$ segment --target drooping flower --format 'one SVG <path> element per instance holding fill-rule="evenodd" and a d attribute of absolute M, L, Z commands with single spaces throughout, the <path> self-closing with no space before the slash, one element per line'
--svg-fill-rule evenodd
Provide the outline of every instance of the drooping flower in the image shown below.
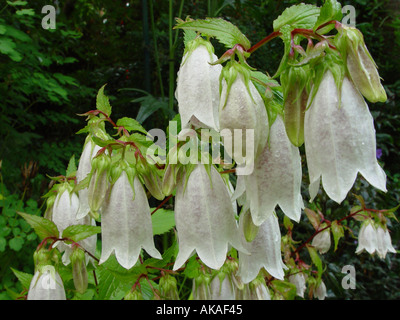
<path fill-rule="evenodd" d="M 147 197 L 141 182 L 137 176 L 128 175 L 127 171 L 123 170 L 121 174 L 113 186 L 108 197 L 106 198 L 102 212 L 102 251 L 100 260 L 100 264 L 106 261 L 113 252 L 120 265 L 129 270 L 137 261 L 142 248 L 150 255 L 155 258 L 161 259 L 161 255 L 155 247 L 150 210 Z"/>
<path fill-rule="evenodd" d="M 331 230 L 328 229 L 324 230 L 315 235 L 315 236 L 312 240 L 311 245 L 315 247 L 321 254 L 323 254 L 329 251 L 331 244 L 331 240 L 330 231 Z"/>
<path fill-rule="evenodd" d="M 259 276 L 249 283 L 245 284 L 245 287 L 243 293 L 243 300 L 271 300 L 271 297 L 267 285 L 266 287 L 265 279 L 261 276 L 259 274 Z"/>
<path fill-rule="evenodd" d="M 180 268 L 195 250 L 202 262 L 212 269 L 219 269 L 225 262 L 229 244 L 239 250 L 245 250 L 240 242 L 239 231 L 235 218 L 233 209 L 227 186 L 214 166 L 210 166 L 209 173 L 203 164 L 198 164 L 193 170 L 188 178 L 184 177 L 178 182 L 175 201 L 175 218 L 178 237 L 179 248 L 179 252 L 174 265 L 174 270 Z"/>
<path fill-rule="evenodd" d="M 220 131 L 226 133 L 229 129 L 231 133 L 231 141 L 224 141 L 224 146 L 230 157 L 240 165 L 246 164 L 251 165 L 259 153 L 263 150 L 268 138 L 268 117 L 262 97 L 250 79 L 248 70 L 237 62 L 232 61 L 232 64 L 225 66 L 222 73 L 221 80 L 221 93 L 219 111 Z"/>
<path fill-rule="evenodd" d="M 270 128 L 269 140 L 264 149 L 256 161 L 252 174 L 239 177 L 237 188 L 245 191 L 247 202 L 255 225 L 259 226 L 272 214 L 278 205 L 287 216 L 295 221 L 299 221 L 301 215 L 301 211 L 304 207 L 301 191 L 302 173 L 300 151 L 289 140 L 287 136 L 282 118 L 278 116 Z M 239 190 L 235 197 L 239 196 Z"/>
<path fill-rule="evenodd" d="M 368 220 L 366 220 L 362 225 L 359 232 L 358 239 L 358 245 L 356 251 L 357 255 L 365 250 L 370 254 L 372 254 L 377 250 L 378 244 L 377 235 L 375 227 L 372 221 Z"/>
<path fill-rule="evenodd" d="M 54 268 L 53 266 L 49 265 L 47 266 L 43 266 L 35 271 L 34 275 L 31 281 L 27 296 L 27 300 L 66 300 L 66 296 L 64 287 L 63 282 L 58 272 Z"/>
<path fill-rule="evenodd" d="M 89 134 L 85 141 L 82 153 L 79 162 L 76 174 L 76 180 L 78 185 L 81 182 L 90 174 L 92 167 L 91 162 L 93 158 L 101 148 L 98 145 L 94 143 L 90 135 Z M 88 187 L 78 190 L 79 200 L 79 209 L 77 213 L 77 219 L 84 218 L 90 211 L 88 200 Z"/>
<path fill-rule="evenodd" d="M 201 38 L 197 38 L 187 45 L 186 52 L 183 57 L 177 77 L 177 87 L 175 92 L 182 123 L 182 127 L 186 127 L 189 124 L 199 127 L 207 127 L 218 131 L 219 125 L 218 116 L 219 94 L 219 79 L 222 67 L 220 64 L 214 65 L 209 64 L 219 59 L 214 53 L 211 43 Z"/>
<path fill-rule="evenodd" d="M 339 36 L 337 39 L 338 46 L 344 56 L 346 57 L 347 67 L 351 78 L 364 97 L 369 101 L 373 103 L 378 102 L 384 102 L 388 99 L 385 90 L 382 86 L 376 64 L 369 52 L 365 44 L 363 35 L 358 29 L 342 25 L 339 29 Z"/>
<path fill-rule="evenodd" d="M 69 184 L 66 183 L 60 187 L 53 205 L 51 220 L 55 223 L 60 233 L 60 239 L 64 230 L 68 227 L 74 225 L 93 225 L 94 221 L 91 217 L 87 215 L 83 218 L 78 219 L 77 214 L 80 203 L 77 195 Z M 94 253 L 96 247 L 97 237 L 98 236 L 94 235 L 77 242 L 81 245 L 81 246 L 90 252 Z M 56 246 L 61 252 L 65 252 L 62 259 L 64 264 L 66 265 L 70 263 L 69 257 L 72 251 L 70 245 L 66 244 L 63 242 L 57 242 Z"/>
<path fill-rule="evenodd" d="M 288 277 L 290 283 L 294 284 L 296 287 L 296 295 L 298 295 L 300 297 L 304 298 L 304 294 L 306 289 L 307 289 L 306 284 L 306 275 L 302 272 L 297 272 L 297 273 L 290 275 L 289 278 Z"/>
<path fill-rule="evenodd" d="M 192 295 L 194 300 L 210 300 L 211 298 L 211 291 L 210 284 L 211 280 L 209 276 L 204 273 L 200 272 L 198 276 L 193 279 L 192 291 Z"/>
<path fill-rule="evenodd" d="M 363 98 L 358 91 L 346 76 L 343 80 L 340 95 L 331 71 L 326 71 L 313 100 L 305 116 L 305 147 L 310 180 L 309 190 L 312 201 L 318 192 L 321 178 L 323 187 L 328 196 L 339 204 L 343 201 L 356 180 L 358 172 L 372 185 L 382 191 L 386 191 L 386 174 L 379 165 L 376 158 L 376 140 L 373 119 Z"/>
<path fill-rule="evenodd" d="M 383 260 L 386 256 L 387 252 L 397 253 L 393 246 L 391 242 L 391 238 L 388 230 L 386 226 L 376 225 L 372 220 L 368 219 L 369 220 L 364 221 L 360 229 L 358 237 L 358 245 L 356 251 L 357 254 L 367 251 L 371 255 L 375 253 Z"/>
<path fill-rule="evenodd" d="M 264 268 L 269 274 L 278 279 L 284 279 L 284 270 L 286 267 L 282 261 L 281 246 L 281 235 L 279 227 L 278 218 L 273 214 L 267 218 L 264 223 L 260 225 L 258 232 L 253 241 L 247 242 L 243 233 L 241 235 L 242 242 L 244 246 L 250 254 L 241 254 L 239 251 L 239 266 L 238 275 L 244 283 L 248 283 L 256 278 L 262 268 Z M 249 213 L 247 212 L 240 216 L 239 226 L 242 230 L 245 215 Z"/>
<path fill-rule="evenodd" d="M 392 243 L 390 235 L 388 230 L 387 227 L 383 227 L 379 225 L 376 230 L 377 232 L 377 252 L 378 256 L 382 259 L 385 259 L 387 252 L 396 253 L 396 251 L 393 246 Z"/>
<path fill-rule="evenodd" d="M 327 296 L 326 287 L 323 281 L 321 280 L 319 284 L 320 285 L 317 285 L 313 293 L 313 295 L 314 297 L 319 299 L 320 300 L 324 300 L 326 297 Z"/>
<path fill-rule="evenodd" d="M 223 277 L 218 276 L 218 275 L 214 277 L 210 284 L 211 294 L 211 300 L 235 300 L 235 289 L 233 281 L 232 283 L 231 275 L 225 274 L 224 273 Z"/>

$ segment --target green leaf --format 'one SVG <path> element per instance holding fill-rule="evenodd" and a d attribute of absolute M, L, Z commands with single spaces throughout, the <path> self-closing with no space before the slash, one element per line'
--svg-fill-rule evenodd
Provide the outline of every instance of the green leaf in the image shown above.
<path fill-rule="evenodd" d="M 100 226 L 80 225 L 73 225 L 68 227 L 63 231 L 62 236 L 63 238 L 67 238 L 77 242 L 99 233 L 101 232 L 101 228 Z"/>
<path fill-rule="evenodd" d="M 317 20 L 320 13 L 320 8 L 316 7 L 317 6 L 302 3 L 301 4 L 292 6 L 284 10 L 282 14 L 278 18 L 273 21 L 273 27 L 274 31 L 279 31 L 282 27 L 286 25 L 290 25 L 292 29 L 296 28 L 300 28 L 311 29 L 315 24 Z"/>
<path fill-rule="evenodd" d="M 274 279 L 276 280 L 272 280 L 270 284 L 273 289 L 275 293 L 282 295 L 282 297 L 286 300 L 294 300 L 296 296 L 296 285 L 291 283 L 287 281 L 278 280 Z"/>
<path fill-rule="evenodd" d="M 11 5 L 12 6 L 25 6 L 27 3 L 27 1 L 19 1 L 21 0 L 13 1 L 9 1 L 7 0 L 7 4 Z"/>
<path fill-rule="evenodd" d="M 0 237 L 0 252 L 4 252 L 6 247 L 7 242 L 5 238 L 4 237 Z"/>
<path fill-rule="evenodd" d="M 16 14 L 20 16 L 25 15 L 34 16 L 35 14 L 35 13 L 34 9 L 30 9 L 32 8 L 28 9 L 23 9 L 16 11 Z"/>
<path fill-rule="evenodd" d="M 99 89 L 96 100 L 96 105 L 97 109 L 103 112 L 109 116 L 111 115 L 112 108 L 109 102 L 109 98 L 104 94 L 104 89 L 106 85 L 104 85 Z"/>
<path fill-rule="evenodd" d="M 344 231 L 343 226 L 339 225 L 335 219 L 331 224 L 331 230 L 334 240 L 334 250 L 335 252 L 337 250 L 337 246 L 340 238 L 344 236 Z"/>
<path fill-rule="evenodd" d="M 57 226 L 51 221 L 45 218 L 25 213 L 21 212 L 17 212 L 18 214 L 24 218 L 35 231 L 39 238 L 43 239 L 47 237 L 59 237 L 59 232 Z"/>
<path fill-rule="evenodd" d="M 15 237 L 10 240 L 9 240 L 8 244 L 11 249 L 15 251 L 20 251 L 22 248 L 25 240 L 20 237 Z"/>
<path fill-rule="evenodd" d="M 159 209 L 152 215 L 153 235 L 159 235 L 167 232 L 172 229 L 175 225 L 174 211 L 171 210 Z"/>
<path fill-rule="evenodd" d="M 20 282 L 24 288 L 28 289 L 30 286 L 31 281 L 33 277 L 33 275 L 11 268 L 12 271 L 17 278 Z"/>
<path fill-rule="evenodd" d="M 323 270 L 322 266 L 322 262 L 321 259 L 318 254 L 316 249 L 314 247 L 307 245 L 307 248 L 312 261 L 315 266 L 317 267 L 319 275 L 321 275 Z"/>
<path fill-rule="evenodd" d="M 0 40 L 0 53 L 4 54 L 9 56 L 10 59 L 17 62 L 21 61 L 23 57 L 19 52 L 15 50 L 16 46 L 16 45 L 10 38 L 2 37 Z"/>
<path fill-rule="evenodd" d="M 122 126 L 127 130 L 131 132 L 132 131 L 136 131 L 140 132 L 144 134 L 147 134 L 147 132 L 140 123 L 136 120 L 132 118 L 126 117 L 124 117 L 120 119 L 119 118 L 116 124 L 118 126 Z"/>
<path fill-rule="evenodd" d="M 308 208 L 305 208 L 304 211 L 306 214 L 310 222 L 315 230 L 318 230 L 320 223 L 320 218 L 318 214 L 314 211 Z"/>
<path fill-rule="evenodd" d="M 314 31 L 320 26 L 328 22 L 333 20 L 337 21 L 341 21 L 343 15 L 341 9 L 342 11 L 342 7 L 341 5 L 338 1 L 334 0 L 325 0 L 325 4 L 321 7 L 320 14 L 316 23 L 315 22 Z M 328 32 L 332 29 L 334 28 L 334 24 L 332 24 L 322 28 L 318 31 L 319 34 L 323 34 Z"/>
<path fill-rule="evenodd" d="M 76 163 L 75 161 L 75 157 L 73 154 L 71 158 L 70 158 L 66 172 L 66 177 L 71 177 L 75 176 L 77 169 Z"/>
<path fill-rule="evenodd" d="M 247 51 L 251 46 L 250 42 L 247 38 L 236 26 L 229 22 L 223 19 L 219 18 L 208 18 L 203 20 L 190 20 L 188 21 L 178 20 L 178 24 L 174 27 L 178 29 L 191 30 L 199 32 L 215 38 L 227 47 L 231 48 L 238 44 L 242 45 Z"/>

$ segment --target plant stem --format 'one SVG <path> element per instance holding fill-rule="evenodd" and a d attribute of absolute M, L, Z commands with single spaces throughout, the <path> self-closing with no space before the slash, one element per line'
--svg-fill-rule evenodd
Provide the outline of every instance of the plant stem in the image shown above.
<path fill-rule="evenodd" d="M 246 51 L 249 53 L 253 53 L 253 52 L 273 39 L 281 35 L 282 35 L 280 31 L 276 31 L 274 32 L 273 32 L 269 35 L 254 45 L 249 49 Z"/>

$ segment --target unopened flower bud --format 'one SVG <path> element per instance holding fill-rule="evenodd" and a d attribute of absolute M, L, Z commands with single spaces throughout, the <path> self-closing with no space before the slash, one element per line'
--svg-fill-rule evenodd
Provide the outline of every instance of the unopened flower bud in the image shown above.
<path fill-rule="evenodd" d="M 177 282 L 176 278 L 171 275 L 167 273 L 168 274 L 166 274 L 160 278 L 159 285 L 160 290 L 161 294 L 161 298 L 167 300 L 179 300 L 179 296 L 177 286 Z"/>
<path fill-rule="evenodd" d="M 86 266 L 86 259 L 84 251 L 78 247 L 75 247 L 72 252 L 70 256 L 70 259 L 72 267 L 72 272 L 75 289 L 80 293 L 84 293 L 86 290 L 88 286 L 88 278 Z"/>
<path fill-rule="evenodd" d="M 210 300 L 211 298 L 211 294 L 210 283 L 211 281 L 209 276 L 203 273 L 200 273 L 197 277 L 193 279 L 193 285 L 192 292 L 193 300 Z"/>
<path fill-rule="evenodd" d="M 92 160 L 92 169 L 90 181 L 88 189 L 88 201 L 90 208 L 90 213 L 95 219 L 98 218 L 98 213 L 103 203 L 110 185 L 109 178 L 109 170 L 111 163 L 111 157 L 105 154 L 101 154 Z"/>
<path fill-rule="evenodd" d="M 251 215 L 249 211 L 247 211 L 244 213 L 243 220 L 243 230 L 244 236 L 247 242 L 250 242 L 254 240 L 257 235 L 259 228 L 259 226 L 256 226 L 253 222 Z"/>
<path fill-rule="evenodd" d="M 331 230 L 327 229 L 316 234 L 312 241 L 311 245 L 315 247 L 321 254 L 323 254 L 329 251 L 331 244 L 331 240 L 330 231 Z M 321 228 L 324 228 L 322 225 Z"/>
<path fill-rule="evenodd" d="M 384 102 L 388 99 L 386 93 L 381 83 L 379 74 L 377 70 L 377 67 L 365 44 L 363 35 L 358 29 L 342 25 L 340 29 L 338 29 L 340 35 L 337 40 L 339 49 L 346 54 L 347 66 L 351 78 L 364 97 L 371 102 Z"/>
<path fill-rule="evenodd" d="M 135 289 L 130 291 L 125 295 L 124 300 L 144 300 L 143 296 L 139 287 L 137 285 Z"/>

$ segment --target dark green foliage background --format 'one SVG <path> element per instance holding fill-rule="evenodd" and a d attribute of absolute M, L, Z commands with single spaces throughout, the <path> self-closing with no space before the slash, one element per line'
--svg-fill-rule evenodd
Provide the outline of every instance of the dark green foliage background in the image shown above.
<path fill-rule="evenodd" d="M 177 109 L 173 95 L 176 75 L 183 51 L 183 32 L 168 29 L 173 18 L 190 16 L 196 18 L 219 16 L 237 25 L 253 44 L 272 32 L 272 21 L 287 7 L 300 1 L 277 1 L 211 0 L 207 1 L 113 0 L 60 0 L 57 9 L 56 30 L 46 30 L 41 27 L 41 7 L 53 2 L 43 0 L 31 1 L 25 6 L 12 5 L 9 1 L 0 0 L 0 158 L 1 162 L 0 203 L 0 299 L 10 299 L 7 288 L 20 293 L 22 288 L 10 268 L 33 273 L 32 254 L 39 242 L 32 230 L 15 212 L 20 211 L 41 215 L 44 211 L 42 195 L 48 190 L 50 180 L 45 175 L 54 176 L 64 174 L 70 157 L 74 154 L 78 160 L 85 135 L 75 135 L 84 125 L 84 118 L 76 115 L 95 108 L 95 94 L 104 83 L 113 108 L 113 118 L 117 119 L 124 116 L 138 118 L 146 128 L 166 128 Z M 359 178 L 353 191 L 365 198 L 368 207 L 378 209 L 392 208 L 400 203 L 400 138 L 399 100 L 400 92 L 400 3 L 395 0 L 357 0 L 341 2 L 356 7 L 357 27 L 363 32 L 366 43 L 379 68 L 389 99 L 385 104 L 369 105 L 375 119 L 378 148 L 382 149 L 381 162 L 388 176 L 388 193 L 377 193 Z M 347 233 L 336 252 L 331 251 L 323 257 L 327 269 L 324 276 L 330 299 L 399 299 L 399 255 L 389 254 L 384 262 L 368 255 L 354 256 L 356 235 Z M 257 51 L 248 61 L 250 65 L 273 75 L 279 64 L 284 47 L 278 38 Z M 317 202 L 324 214 L 331 220 L 344 217 L 357 202 L 351 195 L 340 207 L 334 204 L 321 194 Z M 341 267 L 348 264 L 355 265 L 357 272 L 357 289 L 353 291 L 341 289 Z M 305 217 L 293 237 L 297 240 L 305 240 L 312 231 Z M 400 230 L 398 223 L 390 226 L 394 247 L 399 248 Z M 225 50 L 215 43 L 217 56 Z M 322 1 L 302 1 L 320 5 Z M 305 200 L 309 196 L 304 188 Z M 358 228 L 358 223 L 351 223 Z"/>

